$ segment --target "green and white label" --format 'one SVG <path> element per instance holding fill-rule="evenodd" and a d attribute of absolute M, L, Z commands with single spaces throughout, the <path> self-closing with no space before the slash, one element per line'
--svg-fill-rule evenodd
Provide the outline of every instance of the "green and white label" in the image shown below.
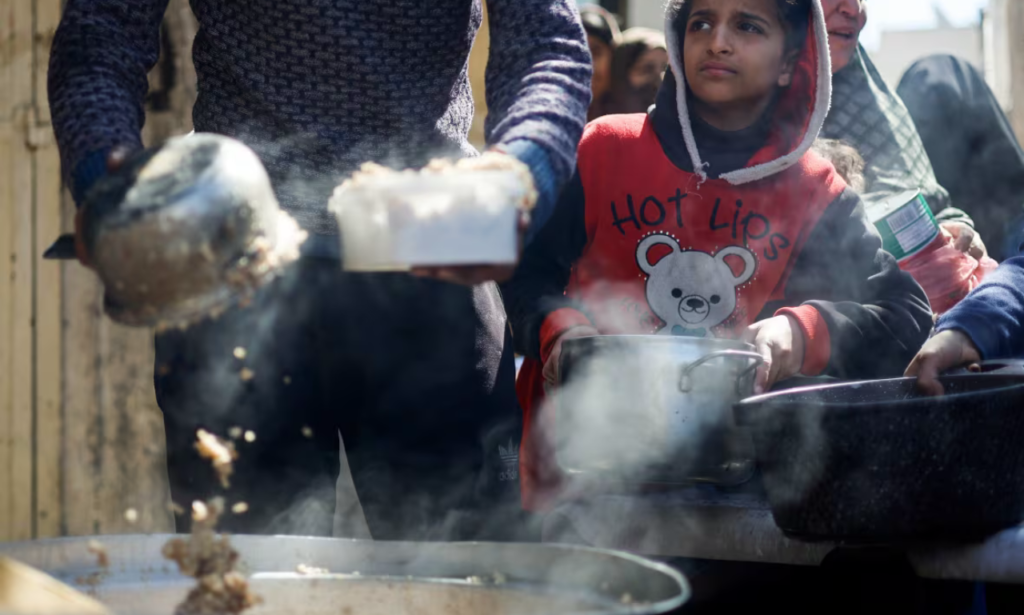
<path fill-rule="evenodd" d="M 899 261 L 904 261 L 921 251 L 935 239 L 939 233 L 939 227 L 926 201 L 919 191 L 913 191 L 895 196 L 868 209 L 869 216 L 881 235 L 884 249 L 889 252 Z"/>

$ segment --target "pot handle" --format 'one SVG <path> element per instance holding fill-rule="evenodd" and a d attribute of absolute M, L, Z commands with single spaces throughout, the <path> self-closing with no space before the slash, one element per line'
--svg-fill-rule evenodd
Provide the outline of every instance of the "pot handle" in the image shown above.
<path fill-rule="evenodd" d="M 957 368 L 943 373 L 944 376 L 973 375 L 990 375 L 1013 376 L 1020 376 L 1024 375 L 1024 360 L 1019 360 L 1010 359 L 1006 360 L 988 360 L 977 363 L 980 369 L 975 372 L 965 367 Z"/>
<path fill-rule="evenodd" d="M 687 393 L 692 390 L 692 385 L 691 374 L 694 370 L 710 360 L 723 357 L 732 358 L 752 359 L 753 364 L 738 375 L 737 379 L 738 381 L 764 363 L 764 358 L 761 354 L 751 351 L 729 350 L 724 350 L 707 354 L 687 365 L 682 368 L 678 385 L 680 392 Z"/>

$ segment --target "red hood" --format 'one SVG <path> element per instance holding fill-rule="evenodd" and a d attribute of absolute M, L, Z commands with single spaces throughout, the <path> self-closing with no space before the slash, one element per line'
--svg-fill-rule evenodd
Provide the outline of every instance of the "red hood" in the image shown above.
<path fill-rule="evenodd" d="M 773 132 L 767 144 L 741 169 L 723 174 L 721 178 L 735 185 L 756 181 L 777 173 L 795 164 L 810 148 L 821 129 L 829 110 L 831 93 L 831 68 L 823 10 L 819 0 L 811 0 L 812 10 L 804 45 L 795 69 L 791 85 L 784 89 L 774 107 Z M 681 60 L 682 41 L 678 37 L 674 23 L 685 0 L 672 0 L 666 12 L 665 29 L 672 71 L 677 78 L 676 104 L 685 144 L 696 173 L 705 174 L 689 118 L 687 103 L 685 76 Z"/>

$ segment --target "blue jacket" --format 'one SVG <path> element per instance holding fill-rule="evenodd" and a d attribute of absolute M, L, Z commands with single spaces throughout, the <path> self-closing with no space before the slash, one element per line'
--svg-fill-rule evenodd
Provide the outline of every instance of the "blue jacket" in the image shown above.
<path fill-rule="evenodd" d="M 1024 257 L 1017 257 L 1006 261 L 959 304 L 940 318 L 936 330 L 961 330 L 971 338 L 983 359 L 1010 358 L 1024 357 Z"/>

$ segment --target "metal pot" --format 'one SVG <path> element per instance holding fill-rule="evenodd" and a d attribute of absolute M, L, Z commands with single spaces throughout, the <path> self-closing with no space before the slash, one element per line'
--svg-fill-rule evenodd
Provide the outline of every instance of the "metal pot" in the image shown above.
<path fill-rule="evenodd" d="M 732 485 L 747 481 L 753 473 L 753 448 L 748 434 L 736 426 L 732 417 L 732 405 L 753 393 L 754 371 L 763 360 L 750 344 L 728 340 L 667 336 L 598 336 L 566 340 L 562 347 L 561 362 L 562 386 L 552 394 L 557 404 L 555 438 L 556 453 L 561 467 L 571 474 L 598 473 L 619 477 L 628 483 L 674 483 L 703 482 Z"/>
<path fill-rule="evenodd" d="M 456 543 L 412 543 L 275 536 L 230 536 L 231 545 L 241 554 L 241 566 L 250 577 L 250 586 L 265 602 L 246 614 L 321 614 L 398 615 L 409 612 L 425 615 L 626 615 L 660 614 L 675 610 L 690 597 L 686 579 L 670 567 L 629 554 L 578 547 L 532 544 Z M 35 567 L 94 595 L 118 613 L 138 615 L 169 615 L 196 582 L 179 574 L 175 566 L 161 557 L 161 548 L 172 535 L 99 536 L 108 554 L 109 568 L 101 570 L 84 537 L 0 544 L 0 553 Z M 326 569 L 327 573 L 296 575 L 298 565 Z"/>
<path fill-rule="evenodd" d="M 735 407 L 737 422 L 750 428 L 755 442 L 757 461 L 776 524 L 788 534 L 809 539 L 879 542 L 940 538 L 977 538 L 1024 522 L 1024 371 L 1021 362 L 986 362 L 978 373 L 962 370 L 940 377 L 947 395 L 927 398 L 918 390 L 915 379 L 902 378 L 807 387 L 745 399 Z"/>
<path fill-rule="evenodd" d="M 104 286 L 105 310 L 112 319 L 131 326 L 170 326 L 187 324 L 222 310 L 268 281 L 285 265 L 298 257 L 298 246 L 306 236 L 279 206 L 266 172 L 256 154 L 239 141 L 214 134 L 196 134 L 169 140 L 161 146 L 132 155 L 117 172 L 104 177 L 90 190 L 83 204 L 83 246 Z M 67 237 L 50 251 L 58 258 L 72 256 Z"/>

